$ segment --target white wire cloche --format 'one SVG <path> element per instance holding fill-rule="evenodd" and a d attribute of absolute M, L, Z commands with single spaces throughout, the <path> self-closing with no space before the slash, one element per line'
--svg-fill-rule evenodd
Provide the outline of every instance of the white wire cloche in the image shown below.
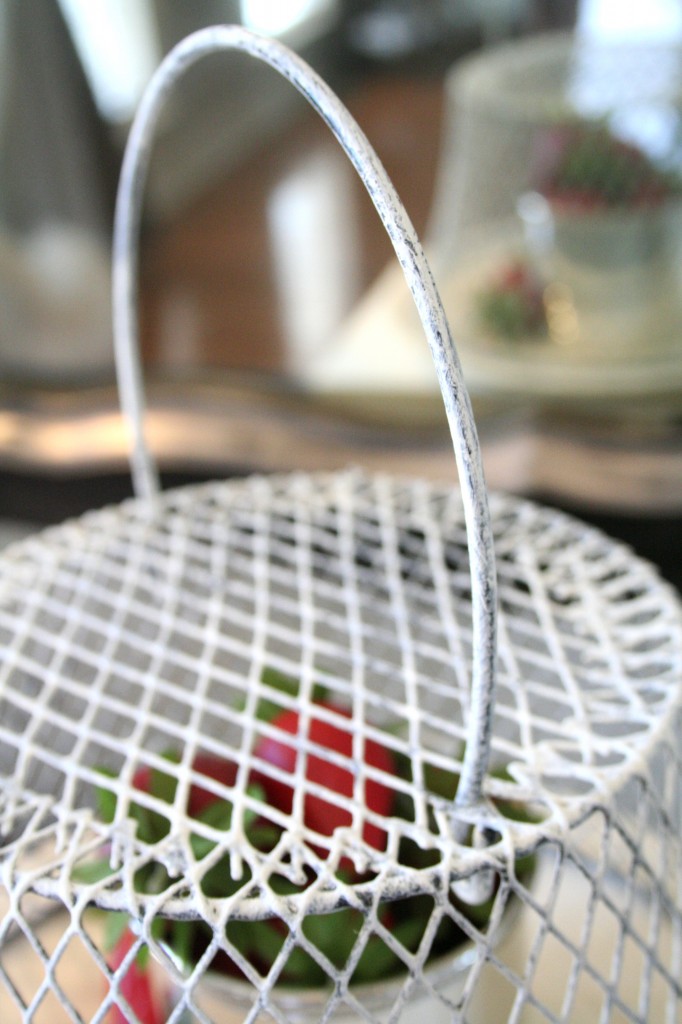
<path fill-rule="evenodd" d="M 136 497 L 11 545 L 0 560 L 0 1007 L 3 1024 L 25 1021 L 408 1021 L 423 1017 L 460 1022 L 679 1022 L 682 1018 L 682 765 L 680 757 L 682 620 L 677 597 L 651 567 L 621 545 L 570 517 L 515 497 L 486 493 L 473 417 L 447 321 L 414 229 L 367 140 L 325 83 L 287 48 L 236 27 L 220 26 L 190 36 L 165 59 L 143 99 L 126 151 L 116 215 L 114 303 L 121 400 L 132 427 Z M 137 236 L 151 138 L 169 92 L 192 63 L 215 50 L 241 50 L 269 63 L 305 95 L 329 125 L 366 185 L 395 248 L 430 345 L 452 434 L 459 486 L 348 472 L 249 477 L 160 492 L 144 434 L 144 403 L 135 325 Z"/>

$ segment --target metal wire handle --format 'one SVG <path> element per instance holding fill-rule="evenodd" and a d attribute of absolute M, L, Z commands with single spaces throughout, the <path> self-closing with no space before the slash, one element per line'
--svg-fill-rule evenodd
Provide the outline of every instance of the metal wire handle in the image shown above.
<path fill-rule="evenodd" d="M 497 589 L 490 515 L 479 444 L 469 397 L 445 313 L 425 255 L 406 211 L 369 141 L 341 102 L 311 67 L 280 43 L 237 26 L 221 25 L 200 30 L 183 40 L 164 59 L 145 92 L 130 132 L 121 171 L 115 216 L 113 250 L 113 309 L 115 353 L 121 406 L 131 431 L 131 471 L 137 496 L 152 501 L 159 488 L 157 469 L 145 437 L 144 420 L 145 400 L 138 332 L 138 244 L 142 202 L 154 132 L 165 101 L 180 76 L 203 56 L 221 50 L 239 50 L 263 61 L 287 79 L 314 107 L 332 131 L 361 178 L 391 240 L 411 292 L 431 350 L 454 447 L 466 525 L 472 589 L 473 650 L 471 712 L 461 776 L 454 808 L 470 808 L 479 802 L 489 759 L 495 680 Z"/>

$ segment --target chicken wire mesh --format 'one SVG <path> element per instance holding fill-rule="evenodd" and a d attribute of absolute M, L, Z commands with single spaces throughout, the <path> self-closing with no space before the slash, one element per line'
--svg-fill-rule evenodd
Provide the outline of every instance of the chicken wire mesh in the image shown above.
<path fill-rule="evenodd" d="M 462 489 L 353 472 L 249 478 L 157 494 L 141 428 L 142 399 L 131 324 L 119 350 L 124 400 L 136 426 L 138 499 L 82 517 L 15 545 L 3 555 L 0 577 L 0 871 L 0 1020 L 7 1021 L 185 1022 L 351 1020 L 490 1022 L 680 1022 L 682 1010 L 682 795 L 680 669 L 682 623 L 677 596 L 632 552 L 570 517 L 512 497 L 484 494 L 456 357 L 437 350 L 450 344 L 427 279 L 426 315 L 455 439 Z M 313 75 L 282 48 L 228 27 L 200 34 L 183 45 L 157 80 L 161 100 L 172 76 L 197 54 L 219 46 L 246 48 L 302 79 L 324 114 L 331 102 Z M 423 259 L 406 227 L 392 233 L 409 278 L 424 279 Z M 132 310 L 128 237 L 118 262 L 125 320 Z M 494 706 L 485 697 L 491 624 L 496 629 Z M 492 601 L 488 571 L 495 548 L 497 600 Z M 124 188 L 139 199 L 142 179 L 124 177 Z M 361 174 L 366 153 L 352 126 Z M 345 113 L 334 129 L 344 138 Z"/>

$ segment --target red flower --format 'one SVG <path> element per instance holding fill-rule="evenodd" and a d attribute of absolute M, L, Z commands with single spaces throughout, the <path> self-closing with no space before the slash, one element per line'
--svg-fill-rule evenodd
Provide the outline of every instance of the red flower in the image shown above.
<path fill-rule="evenodd" d="M 351 812 L 334 802 L 333 793 L 351 798 L 354 790 L 355 774 L 352 768 L 337 764 L 320 754 L 307 755 L 305 775 L 307 781 L 322 785 L 330 791 L 330 799 L 308 792 L 304 798 L 304 824 L 322 835 L 331 835 L 337 828 L 349 826 L 352 819 Z M 293 774 L 296 766 L 298 743 L 297 739 L 288 740 L 286 733 L 298 738 L 300 734 L 299 713 L 294 710 L 284 710 L 273 719 L 271 724 L 284 735 L 280 737 L 262 736 L 254 749 L 255 757 Z M 325 718 L 314 716 L 308 720 L 308 740 L 313 744 L 351 759 L 353 755 L 353 735 L 351 723 L 342 720 L 351 718 L 349 711 L 321 701 L 317 706 L 331 711 L 338 724 Z M 368 809 L 381 815 L 390 814 L 396 792 L 380 780 L 365 779 L 364 802 Z M 293 787 L 256 770 L 253 775 L 263 787 L 270 804 L 285 812 L 291 812 L 293 800 Z M 374 740 L 365 739 L 364 763 L 393 776 L 396 772 L 395 759 L 388 749 Z M 380 850 L 385 848 L 386 832 L 374 823 L 365 822 L 363 836 L 368 845 Z"/>
<path fill-rule="evenodd" d="M 139 954 L 129 966 L 119 985 L 119 991 L 134 1013 L 134 1018 L 117 1005 L 112 1007 L 109 1014 L 107 1024 L 132 1024 L 136 1017 L 141 1024 L 163 1024 L 166 1020 L 166 1009 L 160 996 L 154 989 L 150 972 L 146 964 L 140 965 Z M 125 928 L 112 950 L 107 954 L 107 963 L 112 971 L 118 970 L 135 942 L 135 938 L 130 929 Z"/>

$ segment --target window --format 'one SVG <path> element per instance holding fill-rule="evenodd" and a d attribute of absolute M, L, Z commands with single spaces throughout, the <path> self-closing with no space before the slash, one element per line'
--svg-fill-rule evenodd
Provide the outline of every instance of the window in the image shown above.
<path fill-rule="evenodd" d="M 290 30 L 334 12 L 337 5 L 335 0 L 241 0 L 242 23 L 252 30 L 273 36 L 281 35 Z"/>
<path fill-rule="evenodd" d="M 159 29 L 160 15 L 157 11 L 158 0 L 59 0 L 99 109 L 105 119 L 115 123 L 127 123 L 134 113 L 146 84 L 163 56 L 163 46 Z M 235 10 L 239 11 L 243 25 L 265 35 L 280 36 L 296 30 L 303 41 L 327 25 L 337 12 L 338 0 L 240 0 L 238 5 L 232 2 L 211 4 L 209 20 L 227 22 L 235 20 Z M 195 22 L 185 8 L 169 35 L 177 39 L 192 30 L 206 24 L 207 9 L 198 10 Z M 173 18 L 172 8 L 162 10 L 165 35 Z"/>
<path fill-rule="evenodd" d="M 161 58 L 161 48 L 156 27 L 152 2 L 146 0 L 59 0 L 98 107 L 103 117 L 108 121 L 122 123 L 130 120 L 148 81 Z"/>

